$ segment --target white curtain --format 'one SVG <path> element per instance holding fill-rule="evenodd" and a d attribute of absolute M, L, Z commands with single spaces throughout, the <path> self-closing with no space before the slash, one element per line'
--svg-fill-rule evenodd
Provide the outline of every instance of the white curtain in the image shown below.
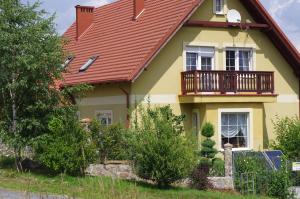
<path fill-rule="evenodd" d="M 226 137 L 227 138 L 232 138 L 237 136 L 239 136 L 237 135 L 246 137 L 248 133 L 247 132 L 247 128 L 248 124 L 247 119 L 247 113 L 236 113 L 238 114 L 232 113 L 223 113 L 221 117 L 221 130 L 222 136 Z"/>

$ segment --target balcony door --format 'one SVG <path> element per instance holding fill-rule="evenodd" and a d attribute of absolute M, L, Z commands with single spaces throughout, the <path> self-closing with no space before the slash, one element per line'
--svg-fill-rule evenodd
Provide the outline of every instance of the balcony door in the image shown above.
<path fill-rule="evenodd" d="M 210 90 L 213 85 L 213 77 L 211 73 L 208 72 L 214 69 L 214 65 L 215 49 L 214 47 L 206 47 L 188 46 L 186 49 L 186 71 L 193 71 L 200 70 L 203 72 L 199 73 L 194 73 L 193 78 L 197 78 L 197 87 L 201 90 Z"/>
<path fill-rule="evenodd" d="M 214 61 L 215 51 L 214 47 L 187 46 L 186 49 L 186 66 L 185 70 L 188 71 L 201 70 L 205 71 L 209 71 L 214 69 Z"/>
<path fill-rule="evenodd" d="M 251 71 L 252 69 L 252 49 L 244 48 L 227 48 L 226 51 L 226 71 Z"/>
<path fill-rule="evenodd" d="M 253 61 L 252 60 L 252 49 L 244 48 L 227 48 L 226 51 L 226 71 L 224 77 L 224 86 L 223 90 L 226 92 L 236 92 L 238 83 L 241 79 L 239 78 L 244 78 L 243 75 L 238 75 L 232 71 L 251 71 L 253 67 L 252 66 Z"/>

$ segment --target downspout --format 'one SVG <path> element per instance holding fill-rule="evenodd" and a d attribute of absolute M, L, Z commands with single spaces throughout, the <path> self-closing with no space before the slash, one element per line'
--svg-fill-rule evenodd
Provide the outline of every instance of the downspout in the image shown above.
<path fill-rule="evenodd" d="M 129 128 L 130 124 L 130 117 L 129 113 L 130 105 L 130 93 L 123 88 L 121 87 L 119 87 L 126 96 L 126 107 L 127 111 L 126 118 L 126 127 Z"/>

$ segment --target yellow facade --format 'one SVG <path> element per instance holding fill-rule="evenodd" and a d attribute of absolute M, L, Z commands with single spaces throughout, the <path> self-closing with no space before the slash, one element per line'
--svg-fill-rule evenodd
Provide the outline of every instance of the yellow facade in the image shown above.
<path fill-rule="evenodd" d="M 193 27 L 189 27 L 183 26 L 162 50 L 150 64 L 147 69 L 131 84 L 122 84 L 118 85 L 114 84 L 98 86 L 83 99 L 79 102 L 80 118 L 95 117 L 95 110 L 112 110 L 113 114 L 113 122 L 125 122 L 128 111 L 126 107 L 126 95 L 121 89 L 126 90 L 130 96 L 130 103 L 132 110 L 137 104 L 146 103 L 148 98 L 152 104 L 157 105 L 170 104 L 176 114 L 184 114 L 188 117 L 185 123 L 185 128 L 187 132 L 192 131 L 192 113 L 196 111 L 199 115 L 199 121 L 200 128 L 206 121 L 215 124 L 216 134 L 214 138 L 221 150 L 220 125 L 219 116 L 221 110 L 227 109 L 238 110 L 250 110 L 251 114 L 251 120 L 249 140 L 249 149 L 262 150 L 268 147 L 268 142 L 275 138 L 272 120 L 276 119 L 277 114 L 279 117 L 299 115 L 299 87 L 298 80 L 290 66 L 275 47 L 274 45 L 264 33 L 258 30 L 251 30 Z M 185 50 L 187 45 L 197 46 L 214 47 L 215 51 L 214 64 L 214 70 L 225 70 L 225 48 L 232 47 L 251 48 L 253 51 L 253 71 L 274 71 L 275 77 L 275 95 L 263 96 L 187 96 L 181 96 L 181 74 L 184 70 L 186 61 Z M 198 10 L 193 15 L 191 19 L 205 20 L 210 21 L 226 21 L 225 15 L 213 15 L 213 1 L 209 0 L 204 2 Z M 243 22 L 254 22 L 246 8 L 241 5 L 238 0 L 226 0 L 225 11 L 229 9 L 237 9 L 241 14 Z"/>

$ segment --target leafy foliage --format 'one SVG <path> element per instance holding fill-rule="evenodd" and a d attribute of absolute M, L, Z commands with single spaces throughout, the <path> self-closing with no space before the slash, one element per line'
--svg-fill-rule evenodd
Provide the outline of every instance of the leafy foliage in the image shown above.
<path fill-rule="evenodd" d="M 247 188 L 253 186 L 241 181 L 240 180 L 242 175 L 247 176 L 247 174 L 250 181 L 253 176 L 254 180 L 254 186 L 256 194 L 265 195 L 278 198 L 284 199 L 288 199 L 293 198 L 293 193 L 290 192 L 289 189 L 292 185 L 291 177 L 291 173 L 286 166 L 286 160 L 282 159 L 282 167 L 277 171 L 275 171 L 268 169 L 265 161 L 262 156 L 257 155 L 257 153 L 253 152 L 248 152 L 243 155 L 239 156 L 235 159 L 235 165 L 236 171 L 235 176 L 236 182 L 236 188 L 241 191 Z"/>
<path fill-rule="evenodd" d="M 148 108 L 146 110 L 140 107 L 139 110 L 139 116 L 140 120 L 134 124 L 134 128 L 132 130 L 133 137 L 131 140 L 133 159 L 137 175 L 142 178 L 153 181 L 161 187 L 165 187 L 176 181 L 188 176 L 196 164 L 196 157 L 194 151 L 195 148 L 191 142 L 185 137 L 182 123 L 184 119 L 183 115 L 178 116 L 174 115 L 170 106 L 166 106 L 162 107 Z"/>
<path fill-rule="evenodd" d="M 49 125 L 50 133 L 39 137 L 34 144 L 35 152 L 37 160 L 47 167 L 56 172 L 61 172 L 71 174 L 73 175 L 84 174 L 84 170 L 95 158 L 96 151 L 94 143 L 92 141 L 92 137 L 89 131 L 85 130 L 85 129 L 76 117 L 76 110 L 72 107 L 68 107 L 59 109 L 56 114 L 54 114 L 50 120 Z"/>
<path fill-rule="evenodd" d="M 20 0 L 2 0 L 0 4 L 0 66 L 1 70 L 0 79 L 0 128 L 2 140 L 14 148 L 18 160 L 22 148 L 29 144 L 33 139 L 47 131 L 48 121 L 53 110 L 59 103 L 59 92 L 56 88 L 55 81 L 61 79 L 61 74 L 62 70 L 61 65 L 63 59 L 64 53 L 62 49 L 63 43 L 59 35 L 55 31 L 54 21 L 54 15 L 47 19 L 45 11 L 39 9 L 39 3 L 23 5 Z"/>
<path fill-rule="evenodd" d="M 216 143 L 211 138 L 214 134 L 214 128 L 212 124 L 210 123 L 205 123 L 203 126 L 202 130 L 201 132 L 202 136 L 207 137 L 202 141 L 201 146 L 201 150 L 200 152 L 202 157 L 207 158 L 211 160 L 213 160 L 214 159 L 216 154 L 217 154 L 217 150 L 214 147 Z"/>
<path fill-rule="evenodd" d="M 275 149 L 282 150 L 285 155 L 286 155 L 288 159 L 298 161 L 300 158 L 300 144 L 299 146 L 300 140 L 300 122 L 299 118 L 295 117 L 290 118 L 286 117 L 284 118 L 276 118 L 278 119 L 274 122 L 275 128 L 276 139 L 271 146 Z"/>
<path fill-rule="evenodd" d="M 93 136 L 93 140 L 96 141 L 97 148 L 99 151 L 100 159 L 103 163 L 106 160 L 128 160 L 129 156 L 128 155 L 128 151 L 127 130 L 120 124 L 116 124 L 107 126 L 103 125 L 101 126 L 99 121 L 95 120 L 93 120 L 89 126 L 90 131 L 91 131 Z"/>
<path fill-rule="evenodd" d="M 208 176 L 210 168 L 210 163 L 207 161 L 202 161 L 193 171 L 191 177 L 191 183 L 192 187 L 201 190 L 206 190 L 211 187 L 210 182 L 209 184 Z"/>
<path fill-rule="evenodd" d="M 209 172 L 209 176 L 218 177 L 226 176 L 225 175 L 225 162 L 222 160 L 218 158 L 215 158 L 212 163 L 212 165 Z"/>

